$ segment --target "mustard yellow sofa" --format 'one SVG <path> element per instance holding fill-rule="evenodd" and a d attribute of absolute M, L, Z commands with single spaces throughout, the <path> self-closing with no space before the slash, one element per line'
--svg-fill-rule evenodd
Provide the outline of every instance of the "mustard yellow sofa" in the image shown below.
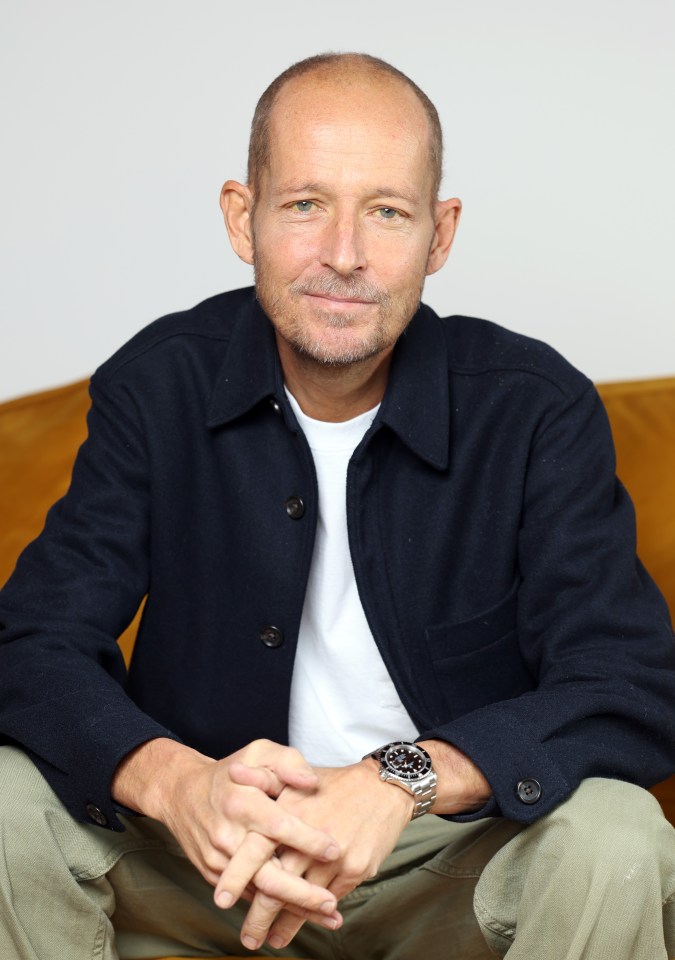
<path fill-rule="evenodd" d="M 89 405 L 86 380 L 68 386 L 20 398 L 0 405 L 0 584 L 10 575 L 19 552 L 41 529 L 47 509 L 67 488 L 74 456 L 86 433 L 85 415 Z M 668 600 L 671 615 L 675 616 L 675 382 L 674 378 L 605 384 L 598 387 L 610 418 L 617 451 L 617 472 L 633 497 L 637 511 L 638 551 Z M 675 824 L 675 776 L 653 790 L 670 820 Z M 136 619 L 120 640 L 127 660 L 131 653 L 137 625 Z"/>

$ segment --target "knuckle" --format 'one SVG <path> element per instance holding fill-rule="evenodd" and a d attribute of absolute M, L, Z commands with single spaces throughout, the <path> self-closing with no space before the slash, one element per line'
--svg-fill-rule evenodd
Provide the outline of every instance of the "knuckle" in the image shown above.
<path fill-rule="evenodd" d="M 306 918 L 311 912 L 315 911 L 326 898 L 312 891 L 303 892 L 296 897 L 296 915 Z"/>
<path fill-rule="evenodd" d="M 213 874 L 222 872 L 226 865 L 226 860 L 215 850 L 209 850 L 204 854 L 203 859 L 204 864 L 209 873 Z"/>
<path fill-rule="evenodd" d="M 231 831 L 222 825 L 212 834 L 211 841 L 213 847 L 220 851 L 229 851 L 233 844 L 233 839 Z"/>
<path fill-rule="evenodd" d="M 339 900 L 354 890 L 358 884 L 341 878 L 332 883 L 330 888 L 335 897 Z"/>
<path fill-rule="evenodd" d="M 247 755 L 249 752 L 255 757 L 268 751 L 272 744 L 270 740 L 266 738 L 259 738 L 250 742 L 246 750 Z"/>
<path fill-rule="evenodd" d="M 273 852 L 275 848 L 275 844 L 262 834 L 256 833 L 250 833 L 247 837 L 247 845 L 251 848 L 251 852 L 259 858 L 268 858 Z"/>
<path fill-rule="evenodd" d="M 300 920 L 296 919 L 292 922 L 280 919 L 275 924 L 271 932 L 280 937 L 285 944 L 289 943 L 304 923 L 304 919 Z"/>
<path fill-rule="evenodd" d="M 341 873 L 341 881 L 352 889 L 359 885 L 365 877 L 367 870 L 362 869 L 360 865 L 351 863 L 353 864 L 345 864 L 344 868 Z"/>
<path fill-rule="evenodd" d="M 259 904 L 262 909 L 268 913 L 277 913 L 283 906 L 283 901 L 277 897 L 271 895 L 262 891 L 259 896 Z"/>

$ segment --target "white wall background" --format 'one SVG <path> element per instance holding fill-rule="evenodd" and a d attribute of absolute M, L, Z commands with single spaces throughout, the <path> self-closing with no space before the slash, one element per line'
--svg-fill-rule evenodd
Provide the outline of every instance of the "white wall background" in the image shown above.
<path fill-rule="evenodd" d="M 220 185 L 229 175 L 243 180 L 248 127 L 256 99 L 271 79 L 293 61 L 322 50 L 363 50 L 385 57 L 410 74 L 438 105 L 448 148 L 444 194 L 461 196 L 466 206 L 455 248 L 446 270 L 429 281 L 425 299 L 440 311 L 479 314 L 551 342 L 596 380 L 675 374 L 675 281 L 673 229 L 675 206 L 675 5 L 673 0 L 440 0 L 424 3 L 396 0 L 344 0 L 330 4 L 309 0 L 241 2 L 207 0 L 0 0 L 1 153 L 0 202 L 0 400 L 86 375 L 137 329 L 163 312 L 183 308 L 215 292 L 250 282 L 250 272 L 230 251 L 217 204 Z"/>

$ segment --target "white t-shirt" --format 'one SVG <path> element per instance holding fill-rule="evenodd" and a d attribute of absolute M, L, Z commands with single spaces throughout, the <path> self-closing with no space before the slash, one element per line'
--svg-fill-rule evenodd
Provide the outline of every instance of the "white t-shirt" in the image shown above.
<path fill-rule="evenodd" d="M 341 766 L 355 762 L 368 752 L 392 740 L 414 740 L 418 732 L 401 702 L 371 633 L 358 594 L 348 542 L 346 506 L 346 477 L 349 460 L 375 417 L 378 407 L 349 421 L 336 423 L 313 420 L 305 415 L 292 395 L 287 395 L 311 449 L 318 479 L 319 505 L 316 539 L 301 622 L 291 690 L 289 728 L 290 744 L 298 749 L 312 765 Z"/>

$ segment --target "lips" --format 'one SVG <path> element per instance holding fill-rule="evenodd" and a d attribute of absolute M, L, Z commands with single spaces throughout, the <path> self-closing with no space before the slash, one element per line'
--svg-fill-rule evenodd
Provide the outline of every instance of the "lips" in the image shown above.
<path fill-rule="evenodd" d="M 306 278 L 291 285 L 290 292 L 295 295 L 302 295 L 328 301 L 332 305 L 346 304 L 354 306 L 380 304 L 386 300 L 386 295 L 374 285 L 363 279 L 354 277 L 325 276 Z"/>
<path fill-rule="evenodd" d="M 318 293 L 312 292 L 310 293 L 306 293 L 305 295 L 315 299 L 323 300 L 332 304 L 357 305 L 372 305 L 377 301 L 354 297 L 343 297 L 325 293 Z"/>

